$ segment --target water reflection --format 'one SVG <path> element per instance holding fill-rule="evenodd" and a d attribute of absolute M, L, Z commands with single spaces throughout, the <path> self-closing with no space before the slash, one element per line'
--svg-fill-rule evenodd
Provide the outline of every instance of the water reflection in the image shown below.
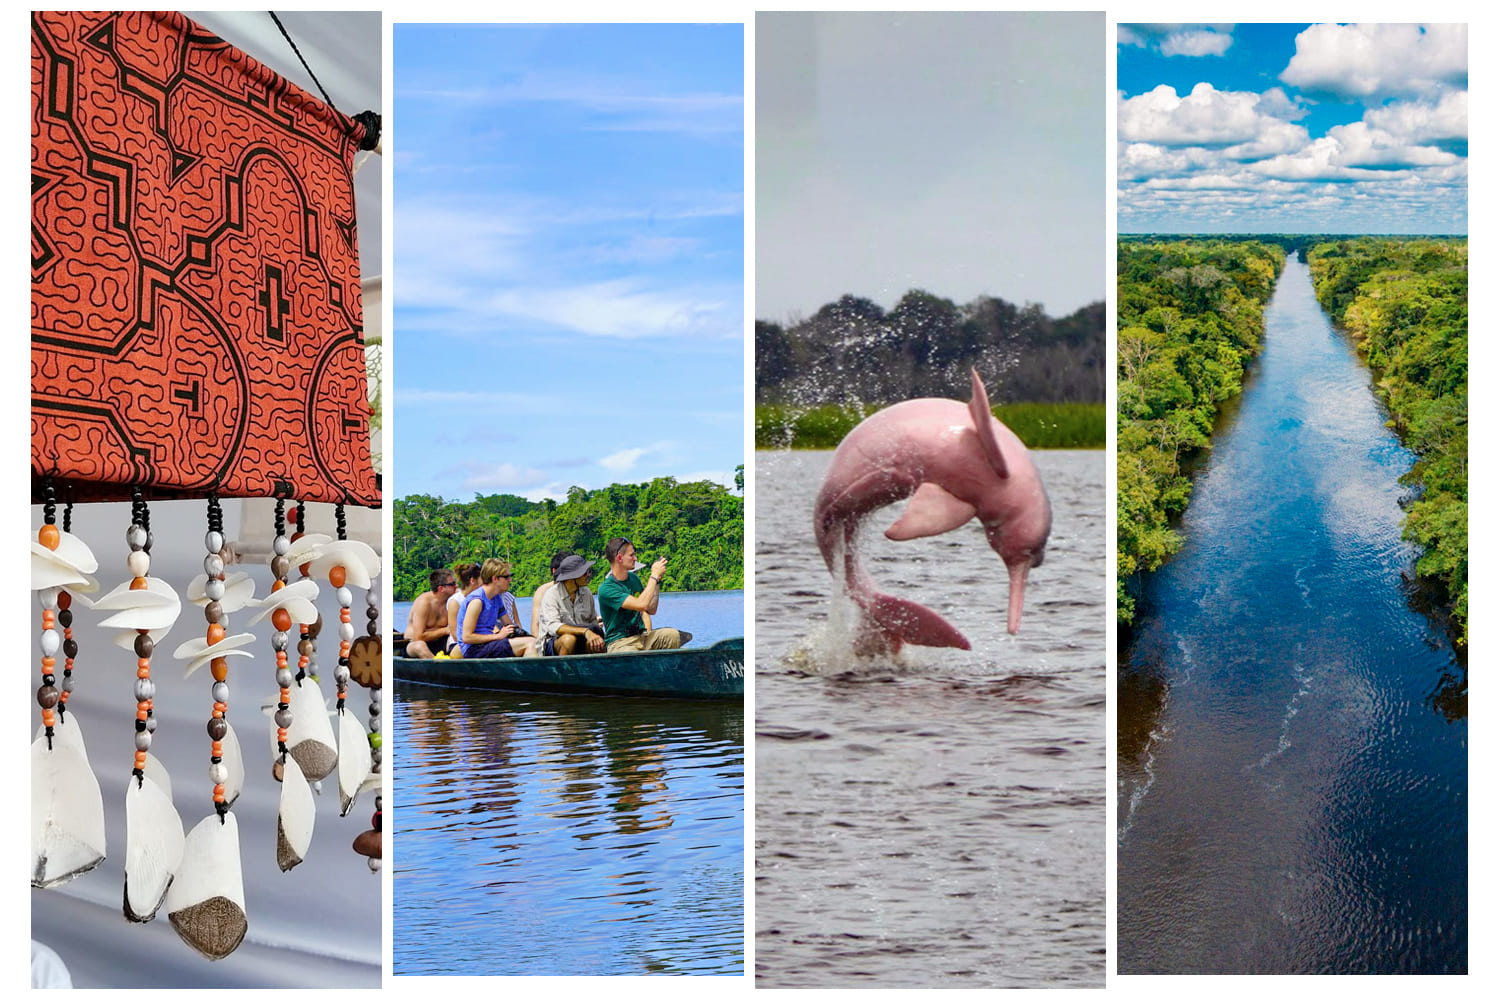
<path fill-rule="evenodd" d="M 393 714 L 399 758 L 395 774 L 395 971 L 399 974 L 539 974 L 738 973 L 743 963 L 743 710 L 740 704 L 468 692 L 397 683 Z M 491 945 L 478 954 L 463 943 L 479 927 Z"/>

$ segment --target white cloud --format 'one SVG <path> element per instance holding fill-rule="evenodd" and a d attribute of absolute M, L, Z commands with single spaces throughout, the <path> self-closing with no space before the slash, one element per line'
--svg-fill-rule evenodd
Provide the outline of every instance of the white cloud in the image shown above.
<path fill-rule="evenodd" d="M 535 488 L 547 481 L 547 475 L 539 469 L 521 467 L 511 463 L 491 464 L 471 462 L 442 472 L 439 478 L 446 478 L 449 473 L 464 474 L 462 489 L 466 491 L 514 492 Z"/>
<path fill-rule="evenodd" d="M 1381 108 L 1368 109 L 1363 116 L 1364 123 L 1407 142 L 1421 143 L 1468 138 L 1468 91 L 1450 91 L 1435 101 L 1396 102 Z"/>
<path fill-rule="evenodd" d="M 1118 130 L 1121 140 L 1171 146 L 1224 146 L 1243 145 L 1283 151 L 1299 142 L 1306 142 L 1306 129 L 1283 120 L 1289 103 L 1280 91 L 1265 95 L 1250 92 L 1220 91 L 1207 82 L 1199 82 L 1187 96 L 1179 98 L 1174 88 L 1164 84 L 1136 97 L 1120 99 L 1118 110 Z M 1248 147 L 1244 155 L 1255 155 Z"/>
<path fill-rule="evenodd" d="M 1347 98 L 1376 99 L 1388 97 L 1433 96 L 1450 86 L 1467 86 L 1467 24 L 1317 24 L 1297 35 L 1297 51 L 1280 77 L 1281 81 L 1306 91 L 1328 93 Z"/>
<path fill-rule="evenodd" d="M 619 451 L 599 459 L 598 463 L 616 475 L 623 474 L 633 467 L 638 460 L 646 454 L 651 449 L 638 447 Z"/>
<path fill-rule="evenodd" d="M 403 100 L 426 100 L 450 104 L 494 106 L 518 103 L 548 103 L 574 106 L 603 118 L 592 126 L 596 130 L 669 132 L 704 136 L 742 133 L 743 125 L 743 96 L 736 94 L 709 93 L 659 94 L 644 92 L 640 84 L 621 78 L 578 79 L 575 75 L 557 78 L 544 73 L 534 73 L 500 86 L 455 89 L 447 88 L 414 88 L 401 90 L 397 96 Z"/>
<path fill-rule="evenodd" d="M 547 288 L 519 287 L 497 292 L 488 299 L 487 306 L 492 315 L 505 315 L 537 321 L 596 336 L 625 339 L 692 336 L 730 338 L 743 335 L 740 300 L 698 289 L 647 289 L 637 279 L 617 279 L 582 285 Z"/>
<path fill-rule="evenodd" d="M 1160 42 L 1160 53 L 1165 56 L 1187 56 L 1192 57 L 1221 56 L 1229 49 L 1233 42 L 1232 34 L 1209 30 L 1198 29 L 1178 32 L 1169 35 Z"/>

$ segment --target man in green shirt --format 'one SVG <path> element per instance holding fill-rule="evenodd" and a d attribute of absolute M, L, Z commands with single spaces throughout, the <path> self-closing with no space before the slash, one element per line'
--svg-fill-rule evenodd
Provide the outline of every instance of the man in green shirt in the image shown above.
<path fill-rule="evenodd" d="M 643 586 L 636 572 L 635 548 L 628 539 L 616 537 L 607 544 L 605 554 L 611 570 L 599 586 L 597 595 L 606 633 L 605 638 L 608 653 L 679 648 L 691 640 L 693 634 L 669 627 L 653 628 L 650 616 L 657 611 L 661 584 L 667 565 L 666 557 L 658 558 L 651 566 L 648 582 Z"/>

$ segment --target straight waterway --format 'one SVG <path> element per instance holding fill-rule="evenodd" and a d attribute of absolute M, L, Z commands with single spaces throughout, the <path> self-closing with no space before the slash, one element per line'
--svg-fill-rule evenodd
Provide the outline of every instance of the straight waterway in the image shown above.
<path fill-rule="evenodd" d="M 1459 973 L 1467 970 L 1467 734 L 1465 669 L 1440 631 L 1410 605 L 1402 574 L 1410 574 L 1415 552 L 1402 540 L 1401 477 L 1413 460 L 1394 435 L 1348 340 L 1333 329 L 1316 301 L 1307 265 L 1290 259 L 1267 309 L 1265 353 L 1231 424 L 1197 483 L 1184 523 L 1185 548 L 1147 584 L 1134 642 L 1121 650 L 1118 759 L 1118 928 L 1120 973 Z"/>

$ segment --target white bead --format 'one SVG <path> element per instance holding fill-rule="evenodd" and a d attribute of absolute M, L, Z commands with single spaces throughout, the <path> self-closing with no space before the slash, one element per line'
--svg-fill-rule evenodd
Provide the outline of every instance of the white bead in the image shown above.
<path fill-rule="evenodd" d="M 341 622 L 339 628 L 339 632 L 341 640 L 348 642 L 352 641 L 354 636 L 354 627 L 352 623 L 345 623 Z"/>
<path fill-rule="evenodd" d="M 366 591 L 367 605 L 379 607 L 379 593 L 376 588 L 372 587 Z"/>
<path fill-rule="evenodd" d="M 218 553 L 224 548 L 224 539 L 221 533 L 216 531 L 210 530 L 205 534 L 204 539 L 205 549 L 212 553 Z"/>
<path fill-rule="evenodd" d="M 284 555 L 289 551 L 290 545 L 289 539 L 284 535 L 277 535 L 273 540 L 273 553 L 276 555 Z"/>
<path fill-rule="evenodd" d="M 144 577 L 148 574 L 150 565 L 150 556 L 143 550 L 135 550 L 130 553 L 127 559 L 127 568 L 133 577 Z"/>
<path fill-rule="evenodd" d="M 205 596 L 211 601 L 218 601 L 222 600 L 225 590 L 225 585 L 224 581 L 215 578 L 211 578 L 206 581 L 205 588 Z"/>
<path fill-rule="evenodd" d="M 351 607 L 353 600 L 352 591 L 347 587 L 339 587 L 336 593 L 337 599 L 341 607 Z"/>
<path fill-rule="evenodd" d="M 217 554 L 217 550 L 205 556 L 203 564 L 204 571 L 207 576 L 211 578 L 218 577 L 223 573 L 224 565 L 222 558 Z"/>
<path fill-rule="evenodd" d="M 48 628 L 42 632 L 41 641 L 41 649 L 44 656 L 54 656 L 60 648 L 61 644 L 61 640 L 56 630 Z"/>
<path fill-rule="evenodd" d="M 48 587 L 37 591 L 39 604 L 45 609 L 54 610 L 58 607 L 58 597 L 59 591 L 63 588 L 57 587 Z"/>
<path fill-rule="evenodd" d="M 228 775 L 228 767 L 222 763 L 211 764 L 209 768 L 209 775 L 210 781 L 214 784 L 223 784 L 227 781 Z"/>
<path fill-rule="evenodd" d="M 382 862 L 380 858 L 369 858 L 367 861 L 369 869 L 375 873 L 380 873 Z"/>

